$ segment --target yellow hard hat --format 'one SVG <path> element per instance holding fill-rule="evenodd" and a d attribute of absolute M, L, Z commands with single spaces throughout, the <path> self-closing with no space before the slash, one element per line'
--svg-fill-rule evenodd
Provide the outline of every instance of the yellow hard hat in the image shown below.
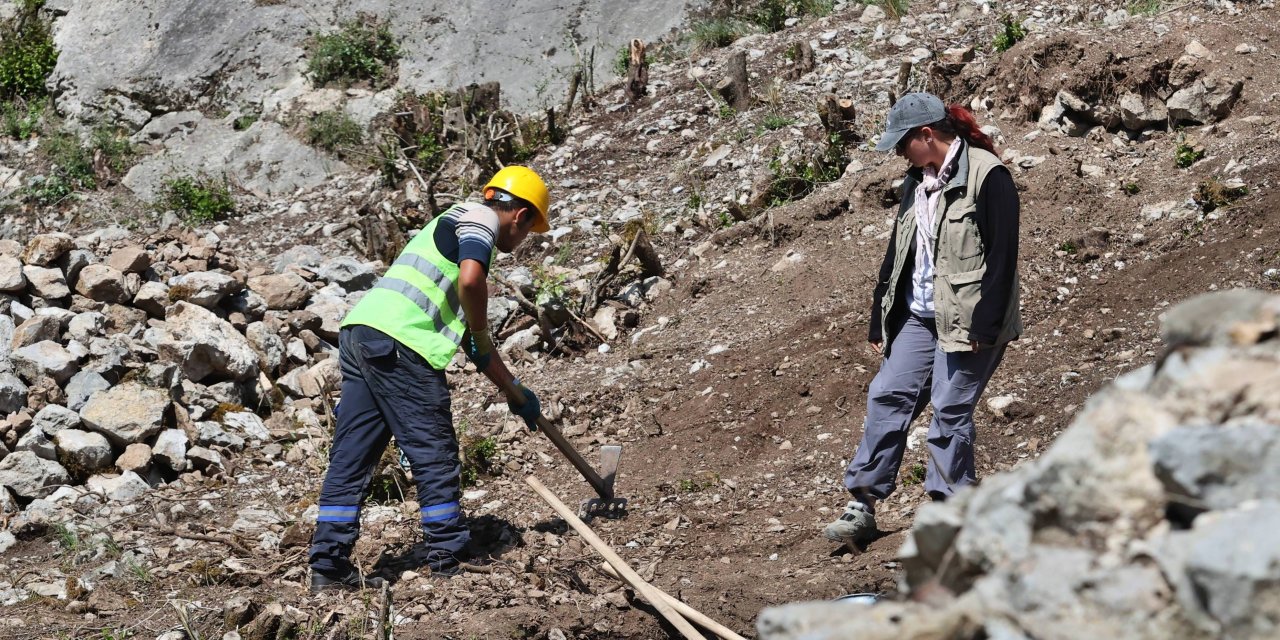
<path fill-rule="evenodd" d="M 509 165 L 497 172 L 485 186 L 483 190 L 486 198 L 490 197 L 489 192 L 490 188 L 497 188 L 532 204 L 537 211 L 532 231 L 538 233 L 544 233 L 550 230 L 548 215 L 549 195 L 546 185 L 537 173 L 527 167 L 514 165 Z"/>

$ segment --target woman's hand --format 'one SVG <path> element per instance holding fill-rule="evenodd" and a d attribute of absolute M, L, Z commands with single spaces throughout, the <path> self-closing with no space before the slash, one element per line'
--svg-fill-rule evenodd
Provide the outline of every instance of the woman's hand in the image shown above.
<path fill-rule="evenodd" d="M 878 355 L 883 354 L 883 341 L 869 341 L 869 345 L 873 352 Z"/>

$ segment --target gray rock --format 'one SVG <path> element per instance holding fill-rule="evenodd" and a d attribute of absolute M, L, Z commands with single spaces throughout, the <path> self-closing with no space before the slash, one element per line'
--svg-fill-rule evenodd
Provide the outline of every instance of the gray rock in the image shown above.
<path fill-rule="evenodd" d="M 325 255 L 317 248 L 311 245 L 296 245 L 286 250 L 277 257 L 272 265 L 275 272 L 283 273 L 290 267 L 295 266 L 314 271 L 318 270 L 319 266 L 325 259 Z"/>
<path fill-rule="evenodd" d="M 313 290 L 310 284 L 300 276 L 295 273 L 288 272 L 249 278 L 248 285 L 252 291 L 262 296 L 266 303 L 269 310 L 293 310 L 302 308 L 306 303 Z"/>
<path fill-rule="evenodd" d="M 144 247 L 135 245 L 119 249 L 112 253 L 106 261 L 107 265 L 123 273 L 141 273 L 147 270 L 152 262 L 151 256 Z"/>
<path fill-rule="evenodd" d="M 198 382 L 211 376 L 221 379 L 244 380 L 256 376 L 258 371 L 258 355 L 247 340 L 229 323 L 203 308 L 184 302 L 178 302 L 168 309 L 165 330 L 161 332 L 156 347 L 161 356 L 180 365 L 184 373 L 190 380 Z"/>
<path fill-rule="evenodd" d="M 239 281 L 224 273 L 212 272 L 196 272 L 173 277 L 169 281 L 169 299 L 184 301 L 207 308 L 213 308 L 227 296 L 239 291 L 242 287 Z"/>
<path fill-rule="evenodd" d="M 196 423 L 196 434 L 195 441 L 197 445 L 205 447 L 222 447 L 234 451 L 241 451 L 244 447 L 245 441 L 241 436 L 225 431 L 219 423 L 210 421 Z"/>
<path fill-rule="evenodd" d="M 78 278 L 84 267 L 98 262 L 97 257 L 92 253 L 85 250 L 73 248 L 65 254 L 58 260 L 57 265 L 62 271 L 69 286 L 74 286 Z"/>
<path fill-rule="evenodd" d="M 94 371 L 83 370 L 73 375 L 65 387 L 67 398 L 67 408 L 79 412 L 93 394 L 109 388 L 110 384 L 102 375 Z"/>
<path fill-rule="evenodd" d="M 134 298 L 133 305 L 144 311 L 150 316 L 156 318 L 164 318 L 166 307 L 170 304 L 169 287 L 161 282 L 150 281 L 142 284 Z"/>
<path fill-rule="evenodd" d="M 177 429 L 168 429 L 161 432 L 152 446 L 152 459 L 158 461 L 166 467 L 175 471 L 184 471 L 189 467 L 186 459 L 188 439 L 184 431 Z"/>
<path fill-rule="evenodd" d="M 224 467 L 221 456 L 216 452 L 204 447 L 194 446 L 188 450 L 187 455 L 191 465 L 197 469 L 204 470 L 213 467 Z"/>
<path fill-rule="evenodd" d="M 1228 116 L 1242 92 L 1243 82 L 1217 78 L 1201 78 L 1174 93 L 1166 102 L 1170 119 L 1174 123 L 1186 122 L 1200 124 L 1216 122 Z"/>
<path fill-rule="evenodd" d="M 320 328 L 315 332 L 321 337 L 332 342 L 337 340 L 341 322 L 351 309 L 351 305 L 340 297 L 319 293 L 314 296 L 311 304 L 305 309 L 321 317 L 322 322 Z"/>
<path fill-rule="evenodd" d="M 30 239 L 21 257 L 24 264 L 42 267 L 46 267 L 52 264 L 75 246 L 73 237 L 65 233 L 38 234 Z"/>
<path fill-rule="evenodd" d="M 18 326 L 14 331 L 10 342 L 11 348 L 16 349 L 44 341 L 58 341 L 61 335 L 61 322 L 55 317 L 48 315 L 36 314 Z"/>
<path fill-rule="evenodd" d="M 101 434 L 72 429 L 63 429 L 53 437 L 57 448 L 59 461 L 77 476 L 84 477 L 110 467 L 113 462 L 112 448 L 108 440 Z"/>
<path fill-rule="evenodd" d="M 1177 428 L 1152 441 L 1150 451 L 1155 471 L 1170 496 L 1172 506 L 1188 510 L 1190 515 L 1207 510 L 1224 510 L 1234 508 L 1250 500 L 1280 500 L 1280 426 L 1263 423 L 1246 424 L 1185 426 Z"/>
<path fill-rule="evenodd" d="M 227 427 L 238 431 L 253 440 L 266 441 L 270 440 L 270 433 L 262 419 L 254 413 L 245 411 L 246 412 L 230 412 L 225 414 L 223 418 L 223 424 Z"/>
<path fill-rule="evenodd" d="M 78 429 L 81 424 L 80 416 L 76 411 L 60 405 L 50 404 L 41 409 L 34 417 L 33 422 L 34 426 L 42 429 L 47 435 L 54 436 L 65 429 Z"/>
<path fill-rule="evenodd" d="M 56 450 L 53 442 L 43 430 L 33 426 L 20 437 L 14 448 L 15 452 L 27 451 L 47 460 L 57 460 Z"/>
<path fill-rule="evenodd" d="M 347 256 L 341 256 L 324 262 L 318 269 L 318 274 L 327 281 L 338 285 L 349 292 L 366 290 L 374 285 L 379 277 L 373 268 Z"/>
<path fill-rule="evenodd" d="M 26 406 L 28 389 L 26 384 L 14 374 L 6 372 L 0 372 L 0 414 L 10 414 Z"/>
<path fill-rule="evenodd" d="M 118 304 L 128 303 L 136 295 L 136 291 L 131 291 L 128 283 L 123 272 L 104 264 L 92 264 L 85 267 L 80 273 L 76 285 L 76 290 L 79 294 L 96 301 Z"/>
<path fill-rule="evenodd" d="M 11 454 L 0 461 L 0 485 L 7 487 L 20 499 L 33 499 L 47 497 L 60 487 L 69 483 L 70 478 L 65 469 L 55 461 L 42 458 L 29 451 L 19 451 Z"/>
<path fill-rule="evenodd" d="M 1205 515 L 1197 519 L 1189 538 L 1185 570 L 1205 612 L 1222 626 L 1222 637 L 1241 638 L 1262 638 L 1273 634 L 1276 628 L 1274 607 L 1280 586 L 1280 540 L 1274 534 L 1280 527 L 1280 503 L 1265 501 L 1247 509 Z"/>
<path fill-rule="evenodd" d="M 129 502 L 145 494 L 151 487 L 137 474 L 131 471 L 125 471 L 118 475 L 96 475 L 89 478 L 86 483 L 86 487 L 92 492 L 105 496 L 108 500 L 120 502 Z"/>
<path fill-rule="evenodd" d="M 284 365 L 285 359 L 285 344 L 278 334 L 272 331 L 263 322 L 254 322 L 246 327 L 245 336 L 249 343 L 259 355 L 259 368 L 263 371 L 270 373 L 274 372 Z"/>
<path fill-rule="evenodd" d="M 21 261 L 15 257 L 4 255 L 0 255 L 0 292 L 9 293 L 21 293 L 26 287 L 27 283 L 27 279 L 24 274 Z"/>
<path fill-rule="evenodd" d="M 33 382 L 46 375 L 62 385 L 77 369 L 77 358 L 55 341 L 42 341 L 14 350 L 11 356 L 16 372 L 29 382 Z"/>
<path fill-rule="evenodd" d="M 71 291 L 67 284 L 62 271 L 56 268 L 47 268 L 31 265 L 23 266 L 23 272 L 28 281 L 29 287 L 33 294 L 47 300 L 59 300 L 70 295 Z"/>
<path fill-rule="evenodd" d="M 1192 346 L 1221 346 L 1252 343 L 1265 334 L 1275 330 L 1280 312 L 1280 297 L 1249 289 L 1232 289 L 1201 294 L 1184 300 L 1167 311 L 1162 319 L 1161 337 L 1168 348 Z"/>
<path fill-rule="evenodd" d="M 164 420 L 172 402 L 168 393 L 130 381 L 94 394 L 80 411 L 83 423 L 88 429 L 104 434 L 115 446 L 122 447 L 143 440 L 159 432 L 163 427 Z"/>
<path fill-rule="evenodd" d="M 1161 126 L 1167 124 L 1169 119 L 1169 113 L 1163 101 L 1154 96 L 1146 96 L 1130 92 L 1120 96 L 1119 107 L 1124 127 L 1131 130 L 1140 130 L 1154 126 Z"/>
<path fill-rule="evenodd" d="M 67 331 L 70 338 L 85 343 L 89 343 L 96 337 L 103 336 L 106 330 L 107 319 L 103 314 L 95 311 L 90 311 L 75 315 L 69 322 Z"/>
<path fill-rule="evenodd" d="M 268 309 L 267 301 L 260 295 L 250 290 L 244 290 L 227 298 L 223 303 L 223 307 L 230 311 L 242 313 L 248 319 L 252 321 L 260 320 Z"/>

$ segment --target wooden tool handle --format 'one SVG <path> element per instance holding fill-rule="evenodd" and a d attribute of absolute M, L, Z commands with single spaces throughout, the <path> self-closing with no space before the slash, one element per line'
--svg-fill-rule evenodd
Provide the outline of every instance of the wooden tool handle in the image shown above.
<path fill-rule="evenodd" d="M 611 488 L 606 486 L 605 482 L 586 460 L 578 453 L 559 430 L 555 427 L 543 416 L 539 415 L 536 421 L 538 429 L 543 432 L 580 473 L 602 499 L 608 501 L 614 498 Z M 509 385 L 503 390 L 509 401 L 516 406 L 522 406 L 526 400 L 513 383 Z"/>
<path fill-rule="evenodd" d="M 659 595 L 660 591 L 642 579 L 639 575 L 564 504 L 533 475 L 525 477 L 525 482 L 556 511 L 559 516 L 567 523 L 610 564 L 619 575 L 635 589 L 688 640 L 704 640 L 704 636 L 700 633 Z"/>
<path fill-rule="evenodd" d="M 654 591 L 662 597 L 671 607 L 691 621 L 714 633 L 725 640 L 746 640 L 733 631 L 665 592 L 651 585 Z M 602 570 L 617 579 L 623 579 L 609 563 L 602 563 Z"/>

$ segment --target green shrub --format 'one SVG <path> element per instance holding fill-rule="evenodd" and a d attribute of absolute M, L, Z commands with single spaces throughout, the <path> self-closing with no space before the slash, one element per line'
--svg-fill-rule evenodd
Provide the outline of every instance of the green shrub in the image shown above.
<path fill-rule="evenodd" d="M 373 86 L 381 86 L 386 79 L 388 67 L 395 64 L 400 55 L 400 50 L 387 24 L 375 21 L 366 16 L 343 24 L 338 32 L 317 37 L 312 48 L 308 71 L 316 85 L 324 85 L 331 82 L 347 85 L 366 80 Z"/>
<path fill-rule="evenodd" d="M 202 175 L 172 178 L 165 181 L 157 207 L 163 210 L 170 210 L 176 212 L 189 224 L 193 226 L 203 223 L 225 219 L 235 213 L 235 204 L 225 180 L 219 181 Z"/>
<path fill-rule="evenodd" d="M 1163 8 L 1163 0 L 1136 0 L 1127 7 L 1128 11 L 1131 15 L 1136 15 L 1151 16 L 1160 12 Z"/>
<path fill-rule="evenodd" d="M 830 15 L 833 7 L 833 2 L 826 0 L 762 0 L 749 15 L 749 19 L 754 25 L 767 32 L 776 32 L 785 28 L 785 22 L 789 17 L 820 16 Z"/>
<path fill-rule="evenodd" d="M 35 100 L 24 101 L 19 98 L 12 101 L 0 102 L 0 134 L 19 140 L 26 140 L 39 133 L 44 110 L 44 102 Z"/>
<path fill-rule="evenodd" d="M 771 131 L 790 126 L 795 123 L 795 119 L 775 114 L 770 114 L 765 117 L 762 123 L 764 128 Z"/>
<path fill-rule="evenodd" d="M 53 42 L 49 24 L 38 15 L 44 0 L 24 0 L 18 3 L 18 12 L 14 17 L 0 24 L 0 100 L 19 98 L 39 97 L 46 93 L 45 81 L 56 65 L 58 52 Z"/>
<path fill-rule="evenodd" d="M 1180 135 L 1175 146 L 1175 163 L 1178 168 L 1188 168 L 1205 156 L 1205 149 L 1186 140 L 1186 138 Z"/>
<path fill-rule="evenodd" d="M 719 18 L 694 23 L 691 28 L 691 36 L 697 48 L 701 50 L 708 50 L 728 46 L 740 37 L 748 33 L 748 29 L 739 21 L 729 18 Z"/>
<path fill-rule="evenodd" d="M 1011 14 L 1006 14 L 1001 17 L 1001 30 L 995 37 L 993 41 L 993 48 L 998 52 L 1002 52 L 1006 51 L 1025 38 L 1027 33 L 1020 23 Z"/>
<path fill-rule="evenodd" d="M 909 7 L 909 0 L 863 0 L 863 4 L 872 4 L 879 5 L 885 12 L 887 16 L 895 19 L 899 19 L 907 14 Z"/>
<path fill-rule="evenodd" d="M 769 161 L 769 167 L 774 176 L 767 197 L 769 206 L 779 206 L 788 202 L 800 199 L 813 192 L 820 185 L 832 182 L 840 178 L 847 163 L 843 141 L 838 134 L 832 134 L 827 140 L 827 144 L 820 157 L 801 157 L 790 163 L 784 163 L 780 157 L 776 155 Z"/>
<path fill-rule="evenodd" d="M 461 485 L 465 488 L 474 486 L 482 472 L 493 474 L 495 469 L 494 464 L 499 453 L 499 448 L 496 439 L 492 437 L 476 438 L 464 435 L 463 439 L 462 456 Z"/>
<path fill-rule="evenodd" d="M 237 117 L 233 122 L 233 130 L 238 131 L 242 131 L 246 130 L 254 124 L 259 118 L 259 116 L 255 114 L 247 114 Z"/>
<path fill-rule="evenodd" d="M 363 139 L 363 131 L 359 124 L 354 121 L 342 111 L 332 111 L 318 114 L 312 118 L 308 124 L 307 133 L 307 139 L 310 144 L 331 152 L 336 151 L 344 147 L 349 147 L 360 144 Z"/>

